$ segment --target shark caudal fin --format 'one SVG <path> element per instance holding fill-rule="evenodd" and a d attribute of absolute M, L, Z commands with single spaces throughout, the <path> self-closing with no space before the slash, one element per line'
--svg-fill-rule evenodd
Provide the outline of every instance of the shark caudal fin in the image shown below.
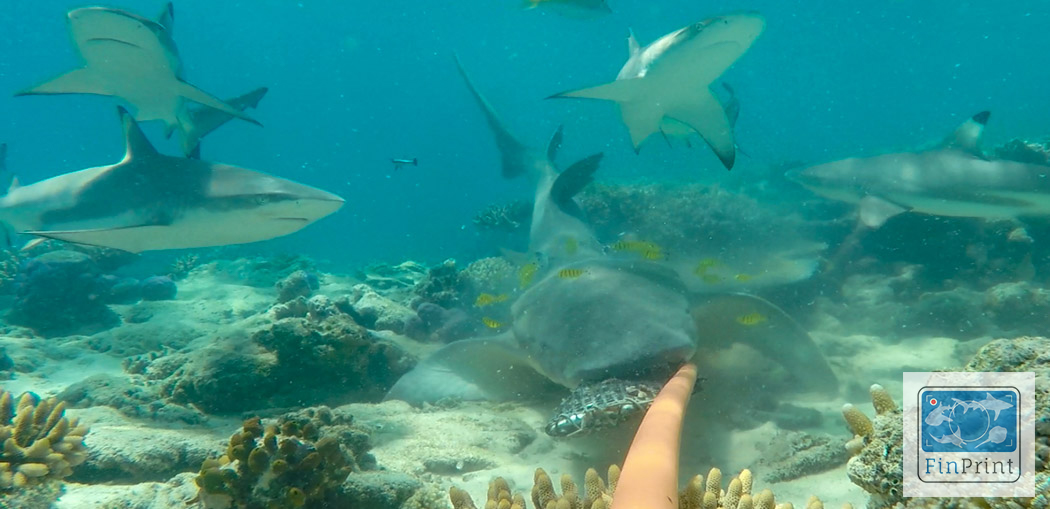
<path fill-rule="evenodd" d="M 587 157 L 575 163 L 561 173 L 551 186 L 550 193 L 551 200 L 561 209 L 565 212 L 576 217 L 581 215 L 579 208 L 573 197 L 594 180 L 593 175 L 599 167 L 604 153 L 598 153 Z"/>
<path fill-rule="evenodd" d="M 942 146 L 946 148 L 952 148 L 964 151 L 979 157 L 984 158 L 981 146 L 983 139 L 983 133 L 990 115 L 990 111 L 983 111 L 974 115 L 960 125 L 942 142 Z"/>
<path fill-rule="evenodd" d="M 181 109 L 178 117 L 179 125 L 182 135 L 181 145 L 185 156 L 200 159 L 200 140 L 233 118 L 234 117 L 223 111 L 207 107 L 188 107 L 184 105 Z M 258 104 L 268 91 L 268 87 L 261 87 L 240 96 L 224 101 L 229 105 L 240 111 L 257 108 Z"/>
<path fill-rule="evenodd" d="M 477 89 L 470 77 L 462 65 L 458 55 L 454 55 L 458 71 L 464 80 L 471 94 L 481 109 L 498 146 L 502 160 L 502 173 L 505 178 L 513 178 L 527 173 L 531 168 L 535 167 L 535 159 L 539 156 L 529 147 L 520 142 L 506 127 L 489 102 Z M 560 145 L 560 135 L 556 134 L 551 146 L 555 146 L 555 138 Z M 554 148 L 555 153 L 558 148 Z"/>

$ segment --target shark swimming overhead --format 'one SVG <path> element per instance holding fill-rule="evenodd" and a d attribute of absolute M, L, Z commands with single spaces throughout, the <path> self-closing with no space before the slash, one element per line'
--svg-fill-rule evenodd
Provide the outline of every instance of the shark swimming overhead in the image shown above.
<path fill-rule="evenodd" d="M 24 186 L 13 185 L 0 200 L 0 221 L 16 232 L 75 243 L 113 248 L 131 252 L 230 245 L 266 240 L 292 233 L 339 209 L 345 200 L 329 192 L 255 171 L 223 164 L 163 155 L 156 151 L 126 110 L 118 108 L 126 139 L 126 154 L 120 163 L 76 171 Z"/>
<path fill-rule="evenodd" d="M 630 55 L 614 81 L 603 85 L 555 94 L 551 98 L 589 98 L 615 101 L 619 104 L 623 120 L 627 126 L 636 151 L 649 136 L 662 130 L 681 130 L 675 123 L 686 126 L 700 135 L 708 144 L 727 168 L 733 168 L 736 152 L 731 120 L 709 86 L 747 51 L 764 29 L 766 21 L 756 13 L 739 13 L 713 18 L 693 24 L 662 37 L 642 48 L 632 34 L 628 39 Z"/>
<path fill-rule="evenodd" d="M 1050 166 L 990 158 L 980 150 L 981 136 L 990 114 L 982 111 L 966 121 L 936 147 L 928 150 L 892 153 L 868 157 L 850 158 L 787 172 L 786 177 L 826 198 L 857 204 L 859 208 L 859 223 L 870 228 L 878 228 L 891 218 L 906 211 L 933 215 L 990 219 L 995 220 L 1050 215 Z"/>
<path fill-rule="evenodd" d="M 117 97 L 128 104 L 138 121 L 162 120 L 170 130 L 178 128 L 184 133 L 193 132 L 192 126 L 184 124 L 185 115 L 179 116 L 187 100 L 254 123 L 258 123 L 239 109 L 181 80 L 182 63 L 172 37 L 173 11 L 172 4 L 168 3 L 158 20 L 154 21 L 120 9 L 97 7 L 78 8 L 68 12 L 68 20 L 73 41 L 85 65 L 41 84 L 17 93 L 16 95 L 69 94 L 91 94 Z"/>

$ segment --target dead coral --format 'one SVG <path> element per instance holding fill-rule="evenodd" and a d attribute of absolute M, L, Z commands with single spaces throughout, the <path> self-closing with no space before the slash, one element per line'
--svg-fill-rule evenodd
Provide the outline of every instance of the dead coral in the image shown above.
<path fill-rule="evenodd" d="M 75 419 L 71 421 L 64 416 L 65 404 L 53 398 L 43 400 L 31 393 L 25 393 L 16 401 L 10 392 L 0 390 L 0 440 L 3 444 L 3 451 L 0 455 L 0 495 L 7 491 L 16 490 L 63 478 L 72 474 L 72 468 L 84 462 L 88 458 L 82 439 L 88 430 Z"/>

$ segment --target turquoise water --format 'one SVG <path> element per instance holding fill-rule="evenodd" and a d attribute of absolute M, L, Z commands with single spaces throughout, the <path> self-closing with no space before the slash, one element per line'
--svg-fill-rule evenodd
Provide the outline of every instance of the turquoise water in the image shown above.
<path fill-rule="evenodd" d="M 565 161 L 600 150 L 607 154 L 598 179 L 681 179 L 733 184 L 788 160 L 813 163 L 857 153 L 869 153 L 936 140 L 976 110 L 992 109 L 989 141 L 1050 133 L 1050 96 L 1045 92 L 1050 73 L 1042 53 L 1050 42 L 1045 26 L 1050 13 L 1042 2 L 893 1 L 876 3 L 611 1 L 612 15 L 586 20 L 568 19 L 546 10 L 522 11 L 515 0 L 466 2 L 334 2 L 306 1 L 211 2 L 187 0 L 176 3 L 176 37 L 188 81 L 221 97 L 231 97 L 261 85 L 272 89 L 255 114 L 265 128 L 234 121 L 205 140 L 203 157 L 273 173 L 335 192 L 349 201 L 340 212 L 292 236 L 241 248 L 238 252 L 300 252 L 341 265 L 407 259 L 435 262 L 450 257 L 473 258 L 494 248 L 480 243 L 470 220 L 485 204 L 528 197 L 529 185 L 499 177 L 497 152 L 451 61 L 455 51 L 518 134 L 538 146 L 560 122 L 566 125 Z M 631 27 L 643 44 L 693 21 L 740 9 L 757 9 L 768 19 L 766 32 L 723 78 L 736 88 L 743 107 L 736 135 L 749 154 L 728 175 L 706 147 L 670 150 L 655 137 L 635 156 L 613 105 L 603 102 L 542 100 L 551 93 L 611 81 L 626 58 L 626 31 Z M 122 144 L 111 98 L 82 96 L 12 98 L 11 93 L 40 82 L 79 63 L 68 37 L 64 14 L 78 2 L 13 2 L 1 9 L 0 109 L 5 113 L 0 139 L 10 145 L 9 168 L 27 182 L 120 159 Z M 160 11 L 162 2 L 134 2 L 119 5 L 147 15 Z M 421 165 L 394 172 L 389 158 L 418 157 Z M 176 145 L 162 143 L 161 127 L 154 125 L 147 132 L 170 154 Z"/>

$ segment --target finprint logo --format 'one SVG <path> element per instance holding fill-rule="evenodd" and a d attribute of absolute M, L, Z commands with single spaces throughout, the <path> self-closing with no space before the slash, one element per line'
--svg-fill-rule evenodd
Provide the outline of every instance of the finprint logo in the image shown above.
<path fill-rule="evenodd" d="M 973 391 L 969 390 L 924 390 L 921 412 L 924 417 L 922 427 L 922 449 L 926 452 L 1013 452 L 1017 450 L 1019 426 L 1017 410 L 1019 395 L 1015 389 Z"/>
<path fill-rule="evenodd" d="M 903 493 L 905 497 L 1029 497 L 1035 494 L 1035 404 L 1035 375 L 1030 372 L 904 372 L 903 397 Z"/>

